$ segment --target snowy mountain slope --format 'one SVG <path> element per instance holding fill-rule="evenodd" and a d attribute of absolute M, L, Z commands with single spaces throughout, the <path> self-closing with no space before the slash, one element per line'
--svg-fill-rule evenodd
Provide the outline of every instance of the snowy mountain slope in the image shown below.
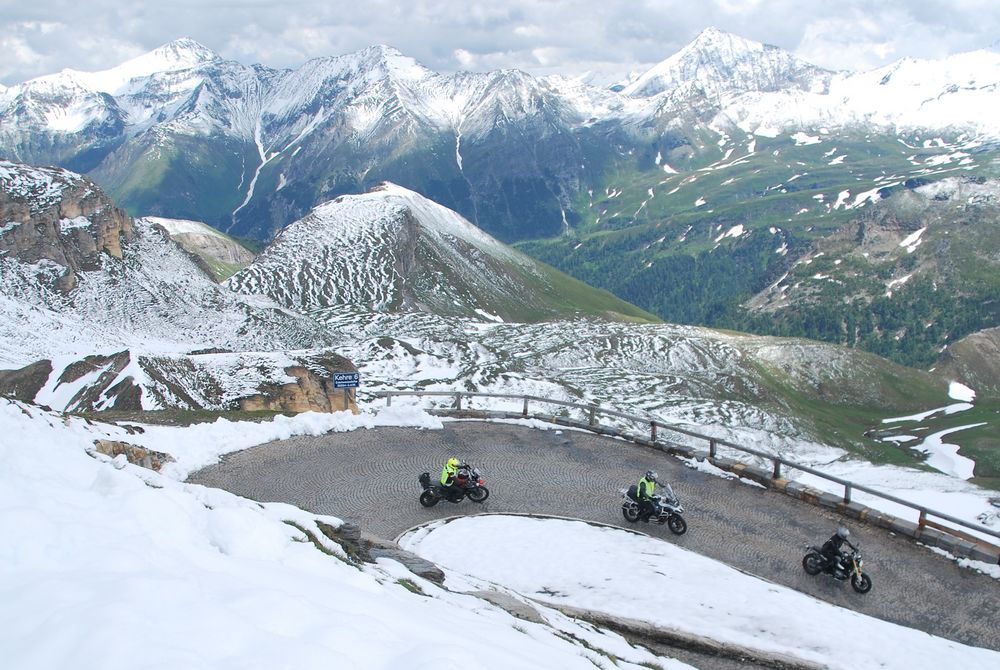
<path fill-rule="evenodd" d="M 995 138 L 1000 134 L 1000 121 L 993 112 L 1000 92 L 1000 53 L 988 49 L 954 55 L 937 61 L 905 59 L 879 69 L 861 73 L 838 73 L 829 77 L 826 91 L 788 89 L 780 91 L 759 90 L 724 106 L 716 123 L 724 118 L 747 132 L 767 131 L 774 128 L 794 130 L 812 128 L 851 126 L 873 129 L 894 129 L 899 132 L 946 130 L 950 132 Z"/>
<path fill-rule="evenodd" d="M 621 93 L 629 97 L 644 98 L 663 95 L 677 101 L 702 97 L 722 106 L 728 105 L 730 99 L 744 93 L 786 90 L 799 90 L 826 93 L 829 79 L 833 73 L 821 69 L 797 58 L 782 49 L 745 39 L 714 28 L 708 28 L 677 53 L 648 70 L 633 81 L 620 87 Z"/>
<path fill-rule="evenodd" d="M 169 234 L 171 239 L 179 244 L 184 249 L 200 258 L 204 263 L 211 276 L 220 281 L 230 276 L 234 272 L 250 263 L 254 257 L 254 253 L 232 238 L 201 222 L 157 217 L 144 217 L 150 224 L 162 226 Z"/>
<path fill-rule="evenodd" d="M 385 183 L 367 194 L 341 197 L 318 207 L 308 216 L 285 229 L 254 263 L 229 279 L 226 285 L 240 292 L 267 295 L 285 305 L 303 311 L 346 305 L 389 311 L 423 310 L 440 315 L 480 317 L 496 320 L 530 321 L 569 313 L 605 313 L 630 318 L 650 318 L 641 311 L 561 275 L 492 238 L 455 213 L 411 191 Z"/>
<path fill-rule="evenodd" d="M 852 452 L 862 458 L 919 464 L 924 457 L 864 435 L 885 418 L 948 404 L 948 382 L 934 375 L 898 366 L 863 352 L 815 342 L 749 336 L 668 324 L 627 324 L 596 320 L 559 320 L 537 324 L 493 323 L 421 313 L 379 314 L 365 310 L 339 307 L 313 313 L 344 343 L 337 352 L 356 362 L 364 380 L 361 396 L 384 390 L 460 391 L 538 396 L 584 403 L 686 426 L 698 432 L 785 454 L 803 462 L 826 466 L 835 461 L 853 462 Z M 497 401 L 468 399 L 462 405 L 489 406 Z M 510 411 L 520 411 L 520 402 L 511 400 Z M 455 401 L 447 396 L 439 401 L 449 407 Z"/>
<path fill-rule="evenodd" d="M 163 229 L 148 220 L 133 221 L 117 210 L 91 182 L 66 171 L 0 163 L 0 212 L 7 221 L 0 229 L 0 338 L 5 343 L 0 354 L 0 366 L 14 370 L 41 361 L 49 361 L 48 371 L 31 382 L 30 398 L 41 397 L 58 409 L 114 406 L 122 396 L 135 405 L 133 386 L 146 390 L 140 406 L 151 408 L 166 406 L 229 407 L 237 398 L 255 393 L 258 385 L 288 382 L 287 366 L 300 364 L 286 351 L 330 344 L 330 337 L 316 323 L 261 296 L 241 296 L 217 285 L 193 259 L 168 238 Z M 191 355 L 198 350 L 235 352 L 228 361 L 221 356 Z M 235 371 L 241 366 L 258 366 L 257 379 Z"/>

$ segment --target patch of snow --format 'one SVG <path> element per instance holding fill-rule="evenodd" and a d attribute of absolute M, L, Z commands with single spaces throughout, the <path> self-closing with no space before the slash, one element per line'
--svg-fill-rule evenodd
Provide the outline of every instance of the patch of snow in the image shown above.
<path fill-rule="evenodd" d="M 60 231 L 64 233 L 70 230 L 78 228 L 84 228 L 92 226 L 92 222 L 86 217 L 82 216 L 78 216 L 71 219 L 64 218 L 59 221 Z"/>
<path fill-rule="evenodd" d="M 804 132 L 800 131 L 792 135 L 791 139 L 795 142 L 796 146 L 806 146 L 823 142 L 819 136 L 812 136 Z"/>
<path fill-rule="evenodd" d="M 949 385 L 949 389 L 948 394 L 950 398 L 962 401 L 968 403 L 972 403 L 976 396 L 976 392 L 972 389 L 959 382 L 953 381 Z"/>
<path fill-rule="evenodd" d="M 925 227 L 914 232 L 899 243 L 899 246 L 907 248 L 907 253 L 912 253 L 921 243 L 921 237 L 927 228 Z"/>

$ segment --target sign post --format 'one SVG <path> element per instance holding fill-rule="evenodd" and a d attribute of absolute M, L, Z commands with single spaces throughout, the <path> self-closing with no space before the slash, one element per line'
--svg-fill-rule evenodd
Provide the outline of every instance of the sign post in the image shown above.
<path fill-rule="evenodd" d="M 350 400 L 352 396 L 351 389 L 355 389 L 360 386 L 360 372 L 334 372 L 333 379 L 334 388 L 342 388 L 344 391 L 344 410 L 348 409 Z"/>

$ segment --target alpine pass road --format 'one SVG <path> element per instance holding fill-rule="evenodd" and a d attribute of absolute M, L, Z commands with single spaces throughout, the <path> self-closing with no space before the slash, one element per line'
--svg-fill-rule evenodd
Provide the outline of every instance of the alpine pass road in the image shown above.
<path fill-rule="evenodd" d="M 541 430 L 514 424 L 483 422 L 446 422 L 441 430 L 384 427 L 278 441 L 229 455 L 221 463 L 194 473 L 189 481 L 221 488 L 261 502 L 278 501 L 357 523 L 366 533 L 391 539 L 410 527 L 444 517 L 485 511 L 559 515 L 632 528 L 831 603 L 969 645 L 1000 650 L 1000 581 L 962 567 L 907 538 L 847 518 L 759 486 L 698 471 L 671 455 L 620 440 L 574 430 Z M 841 522 L 851 530 L 853 543 L 860 545 L 874 588 L 865 596 L 824 575 L 809 577 L 800 566 L 806 545 L 825 541 Z M 628 523 L 622 518 L 620 489 L 634 483 L 650 467 L 658 471 L 661 482 L 670 482 L 684 507 L 689 532 L 676 537 L 664 525 Z M 437 477 L 445 460 L 453 455 L 480 468 L 491 493 L 485 504 L 440 502 L 430 509 L 420 506 L 418 475 L 426 470 Z"/>

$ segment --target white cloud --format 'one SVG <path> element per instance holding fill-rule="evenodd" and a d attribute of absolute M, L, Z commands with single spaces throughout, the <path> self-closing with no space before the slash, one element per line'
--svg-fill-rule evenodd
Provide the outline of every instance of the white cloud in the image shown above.
<path fill-rule="evenodd" d="M 83 70 L 103 70 L 177 38 L 189 36 L 231 59 L 277 67 L 295 67 L 312 58 L 350 53 L 375 44 L 389 44 L 434 70 L 519 68 L 535 75 L 594 73 L 595 78 L 610 83 L 668 58 L 708 25 L 790 50 L 818 65 L 829 68 L 870 69 L 904 56 L 932 58 L 991 45 L 1000 31 L 1000 17 L 991 4 L 978 0 L 872 3 L 850 0 L 842 3 L 714 0 L 698 3 L 674 0 L 646 4 L 615 0 L 595 4 L 581 0 L 511 0 L 502 4 L 491 0 L 414 0 L 404 6 L 389 0 L 369 0 L 361 12 L 353 2 L 306 0 L 170 0 L 141 6 L 116 0 L 96 0 L 68 5 L 57 0 L 38 0 L 5 12 L 0 21 L 4 58 L 0 63 L 0 83 L 8 85 L 70 67 Z"/>

